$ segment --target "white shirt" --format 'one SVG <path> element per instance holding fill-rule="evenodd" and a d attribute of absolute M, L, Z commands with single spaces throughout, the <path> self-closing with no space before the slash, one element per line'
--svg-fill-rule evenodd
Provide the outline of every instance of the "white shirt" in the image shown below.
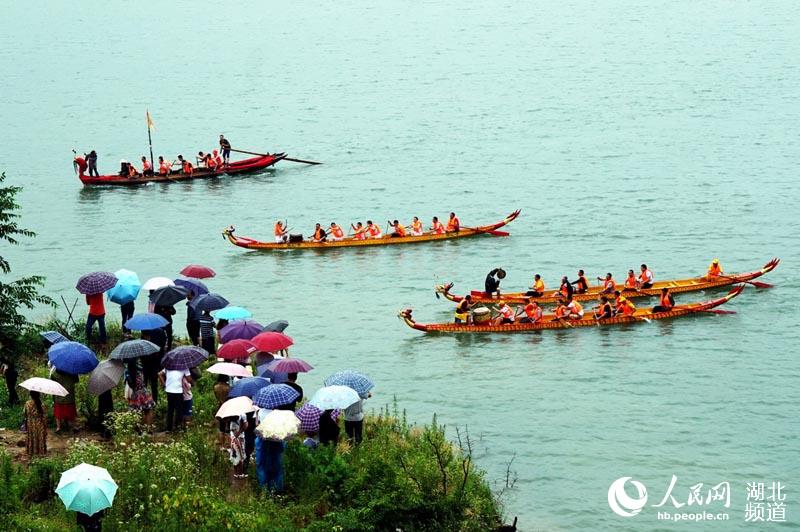
<path fill-rule="evenodd" d="M 190 375 L 189 369 L 186 370 L 165 370 L 165 389 L 166 393 L 183 394 L 183 378 Z"/>
<path fill-rule="evenodd" d="M 364 401 L 365 400 L 361 399 L 344 410 L 344 417 L 345 421 L 362 421 L 364 418 L 363 405 Z"/>

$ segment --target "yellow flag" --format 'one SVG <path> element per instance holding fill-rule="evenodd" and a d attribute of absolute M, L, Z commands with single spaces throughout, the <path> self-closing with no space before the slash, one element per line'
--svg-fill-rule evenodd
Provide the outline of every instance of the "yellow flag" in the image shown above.
<path fill-rule="evenodd" d="M 146 120 L 148 128 L 149 129 L 153 129 L 154 127 L 154 125 L 148 110 L 146 112 Z"/>

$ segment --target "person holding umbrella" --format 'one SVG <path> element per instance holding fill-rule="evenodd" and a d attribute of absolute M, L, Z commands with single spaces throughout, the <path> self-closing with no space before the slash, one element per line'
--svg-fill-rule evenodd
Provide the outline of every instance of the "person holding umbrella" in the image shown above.
<path fill-rule="evenodd" d="M 191 302 L 195 296 L 194 292 L 190 290 L 187 296 L 187 301 L 186 305 L 187 309 L 186 318 L 186 328 L 188 337 L 192 345 L 200 345 L 200 323 L 198 314 Z"/>
<path fill-rule="evenodd" d="M 105 309 L 103 299 L 103 293 L 114 288 L 118 280 L 115 274 L 107 272 L 92 272 L 81 277 L 76 284 L 76 289 L 86 296 L 86 303 L 89 307 L 89 311 L 85 331 L 87 343 L 91 341 L 92 331 L 95 323 L 98 323 L 99 335 L 99 340 L 102 345 L 106 342 L 105 315 Z"/>
<path fill-rule="evenodd" d="M 105 514 L 105 510 L 112 505 L 118 486 L 106 469 L 85 463 L 81 463 L 73 468 L 63 472 L 55 491 L 64 504 L 67 510 L 75 511 L 78 526 L 87 532 L 101 531 L 101 521 Z"/>
<path fill-rule="evenodd" d="M 53 373 L 51 377 L 53 381 L 57 382 L 66 389 L 68 393 L 64 396 L 54 396 L 53 414 L 55 421 L 57 434 L 61 432 L 62 427 L 69 428 L 70 423 L 76 420 L 77 414 L 75 400 L 75 386 L 79 380 L 77 375 L 72 375 L 54 367 Z"/>

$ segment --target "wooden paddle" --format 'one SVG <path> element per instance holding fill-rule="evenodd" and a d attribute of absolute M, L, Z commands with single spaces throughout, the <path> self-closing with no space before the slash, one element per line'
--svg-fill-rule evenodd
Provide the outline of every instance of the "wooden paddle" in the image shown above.
<path fill-rule="evenodd" d="M 727 310 L 719 309 L 707 309 L 700 312 L 704 312 L 718 314 L 736 314 L 736 311 Z"/>
<path fill-rule="evenodd" d="M 735 277 L 720 275 L 720 277 L 751 285 L 759 289 L 773 288 L 774 285 L 757 281 L 748 281 L 736 279 Z"/>
<path fill-rule="evenodd" d="M 284 157 L 283 160 L 294 162 L 302 163 L 312 165 L 317 165 L 324 164 L 321 162 L 313 161 L 294 158 Z M 258 156 L 268 156 L 271 154 L 266 154 L 248 151 L 235 149 L 231 148 L 231 151 L 246 154 Z"/>

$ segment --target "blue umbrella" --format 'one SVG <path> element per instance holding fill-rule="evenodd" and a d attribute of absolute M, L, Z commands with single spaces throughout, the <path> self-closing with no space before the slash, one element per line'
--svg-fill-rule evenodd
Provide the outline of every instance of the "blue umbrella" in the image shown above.
<path fill-rule="evenodd" d="M 48 360 L 60 371 L 74 375 L 86 374 L 91 372 L 98 364 L 99 362 L 94 352 L 86 346 L 77 342 L 69 341 L 63 341 L 55 344 L 48 349 Z"/>
<path fill-rule="evenodd" d="M 136 273 L 125 269 L 121 269 L 113 274 L 117 277 L 117 282 L 113 288 L 106 293 L 109 301 L 122 305 L 135 300 L 138 296 L 141 287 L 141 283 Z"/>
<path fill-rule="evenodd" d="M 152 313 L 143 313 L 141 314 L 137 314 L 124 323 L 125 327 L 131 330 L 154 330 L 163 327 L 168 324 L 168 321 L 162 316 Z"/>
<path fill-rule="evenodd" d="M 195 279 L 186 279 L 180 278 L 175 280 L 175 285 L 183 287 L 187 289 L 197 296 L 209 293 L 207 286 L 199 280 Z"/>
<path fill-rule="evenodd" d="M 276 384 L 280 383 L 284 383 L 288 381 L 288 373 L 284 372 L 277 372 L 272 370 L 268 368 L 270 362 L 257 366 L 257 372 L 259 376 L 270 379 L 271 382 Z"/>
<path fill-rule="evenodd" d="M 337 385 L 350 387 L 358 393 L 362 398 L 366 398 L 370 390 L 374 387 L 374 383 L 370 378 L 363 374 L 353 370 L 343 370 L 335 373 L 327 377 L 324 381 L 324 386 L 330 386 Z"/>
<path fill-rule="evenodd" d="M 262 377 L 247 377 L 239 380 L 234 383 L 229 390 L 228 397 L 232 398 L 244 396 L 252 398 L 259 390 L 271 384 L 270 380 Z"/>
<path fill-rule="evenodd" d="M 165 369 L 172 370 L 183 370 L 195 367 L 202 363 L 209 355 L 208 351 L 196 346 L 180 346 L 167 353 L 162 360 L 162 365 Z"/>
<path fill-rule="evenodd" d="M 191 301 L 189 305 L 194 308 L 197 312 L 218 310 L 228 306 L 229 302 L 219 294 L 210 293 L 199 296 Z"/>
<path fill-rule="evenodd" d="M 57 343 L 65 341 L 69 341 L 69 339 L 60 333 L 56 331 L 45 331 L 39 333 L 46 341 L 46 342 L 50 344 L 48 347 Z"/>
<path fill-rule="evenodd" d="M 285 384 L 272 384 L 259 390 L 253 398 L 253 403 L 261 408 L 274 409 L 293 402 L 300 397 L 299 392 L 293 388 Z"/>
<path fill-rule="evenodd" d="M 229 306 L 216 311 L 214 311 L 214 317 L 218 319 L 233 320 L 245 319 L 252 317 L 252 313 L 246 309 L 242 307 L 234 306 Z"/>
<path fill-rule="evenodd" d="M 249 340 L 262 332 L 263 326 L 260 324 L 252 320 L 242 320 L 240 321 L 233 321 L 220 330 L 220 338 L 223 343 L 225 343 L 235 339 L 240 339 Z"/>
<path fill-rule="evenodd" d="M 91 272 L 80 277 L 76 285 L 76 288 L 80 293 L 88 295 L 100 294 L 109 290 L 115 286 L 117 279 L 114 274 L 107 272 Z"/>

